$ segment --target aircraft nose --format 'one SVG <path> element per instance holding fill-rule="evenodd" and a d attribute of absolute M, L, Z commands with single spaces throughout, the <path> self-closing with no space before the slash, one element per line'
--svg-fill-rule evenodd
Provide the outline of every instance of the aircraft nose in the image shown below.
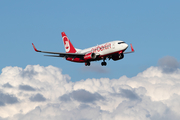
<path fill-rule="evenodd" d="M 124 43 L 126 44 L 124 45 L 126 50 L 128 48 L 128 44 Z"/>

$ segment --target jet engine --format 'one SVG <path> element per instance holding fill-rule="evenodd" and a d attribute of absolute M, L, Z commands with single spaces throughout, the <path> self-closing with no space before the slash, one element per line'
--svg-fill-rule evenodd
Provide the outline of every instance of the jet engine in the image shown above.
<path fill-rule="evenodd" d="M 94 59 L 98 56 L 94 53 L 89 53 L 84 56 L 84 60 L 89 60 Z"/>
<path fill-rule="evenodd" d="M 124 54 L 122 53 L 120 54 L 116 54 L 112 55 L 112 58 L 114 61 L 119 60 L 124 58 Z"/>

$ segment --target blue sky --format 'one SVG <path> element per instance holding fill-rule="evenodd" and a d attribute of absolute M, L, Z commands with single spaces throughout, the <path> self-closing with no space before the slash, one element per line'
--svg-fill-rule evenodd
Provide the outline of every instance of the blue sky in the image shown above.
<path fill-rule="evenodd" d="M 7 66 L 16 66 L 25 68 L 28 65 L 34 65 L 38 64 L 44 66 L 52 65 L 62 69 L 63 74 L 71 75 L 72 81 L 78 81 L 82 79 L 93 78 L 118 78 L 124 75 L 132 77 L 151 66 L 156 66 L 159 59 L 167 55 L 175 57 L 178 61 L 180 58 L 178 50 L 180 43 L 180 33 L 179 35 L 180 27 L 180 7 L 179 9 L 180 1 L 176 0 L 171 1 L 167 0 L 151 1 L 145 1 L 141 0 L 137 1 L 73 1 L 37 1 L 34 0 L 30 1 L 0 1 L 0 49 L 1 53 L 0 62 L 0 69 L 1 69 Z M 65 32 L 75 47 L 82 49 L 110 41 L 117 40 L 122 40 L 129 44 L 132 43 L 136 52 L 125 56 L 123 60 L 115 61 L 106 61 L 108 62 L 106 67 L 101 67 L 99 62 L 92 62 L 97 67 L 85 68 L 83 64 L 69 62 L 61 58 L 56 58 L 46 57 L 39 53 L 35 53 L 31 44 L 33 42 L 38 49 L 43 50 L 50 51 L 65 52 L 61 36 L 61 31 Z M 107 72 L 100 72 L 104 69 Z M 128 47 L 127 51 L 131 51 Z"/>

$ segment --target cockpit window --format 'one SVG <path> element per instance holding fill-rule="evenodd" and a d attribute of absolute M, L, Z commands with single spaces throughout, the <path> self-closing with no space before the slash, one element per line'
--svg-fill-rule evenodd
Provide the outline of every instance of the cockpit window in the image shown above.
<path fill-rule="evenodd" d="M 126 42 L 118 42 L 118 44 L 124 43 Z"/>

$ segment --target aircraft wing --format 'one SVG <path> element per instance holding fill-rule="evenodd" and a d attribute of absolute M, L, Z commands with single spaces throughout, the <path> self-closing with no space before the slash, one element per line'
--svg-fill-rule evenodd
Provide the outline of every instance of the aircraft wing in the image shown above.
<path fill-rule="evenodd" d="M 124 54 L 133 53 L 134 52 L 134 48 L 133 48 L 132 44 L 130 44 L 131 46 L 131 51 L 129 52 L 124 52 Z"/>
<path fill-rule="evenodd" d="M 43 51 L 37 50 L 33 43 L 32 42 L 33 47 L 36 52 L 48 53 L 51 54 L 58 54 L 56 55 L 46 55 L 44 56 L 58 57 L 76 57 L 81 58 L 86 54 L 72 53 L 67 53 L 55 52 Z"/>

